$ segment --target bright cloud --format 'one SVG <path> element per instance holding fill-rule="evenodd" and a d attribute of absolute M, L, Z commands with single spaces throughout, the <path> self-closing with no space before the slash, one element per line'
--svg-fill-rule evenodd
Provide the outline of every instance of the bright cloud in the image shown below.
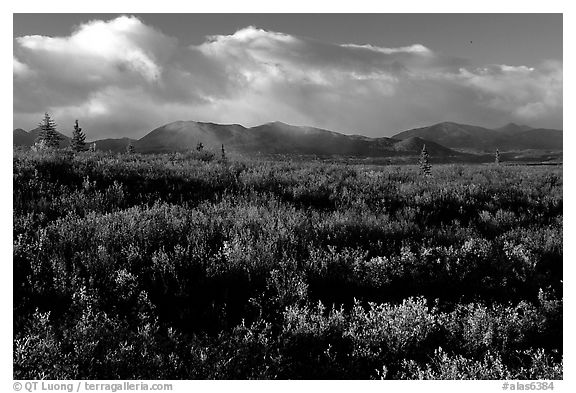
<path fill-rule="evenodd" d="M 538 126 L 561 127 L 562 111 L 562 63 L 550 62 L 536 68 L 506 65 L 489 65 L 471 70 L 464 61 L 439 54 L 418 43 L 396 48 L 379 47 L 367 44 L 334 44 L 248 27 L 229 35 L 210 36 L 199 46 L 187 46 L 133 17 L 120 17 L 109 21 L 93 21 L 80 26 L 67 37 L 26 36 L 17 38 L 14 53 L 14 126 L 34 126 L 46 110 L 53 113 L 59 124 L 72 126 L 74 119 L 82 119 L 85 130 L 95 138 L 115 136 L 141 136 L 153 128 L 174 120 L 195 120 L 245 124 L 249 126 L 272 120 L 323 127 L 345 132 L 384 136 L 418 125 L 450 120 L 482 125 L 504 123 L 517 120 Z"/>
<path fill-rule="evenodd" d="M 365 49 L 371 51 L 387 54 L 408 53 L 412 53 L 424 55 L 428 55 L 433 53 L 428 48 L 420 44 L 416 44 L 404 47 L 394 48 L 390 48 L 378 47 L 367 44 L 363 45 L 353 44 L 343 44 L 342 47 L 355 48 Z"/>
<path fill-rule="evenodd" d="M 162 70 L 162 62 L 166 61 L 175 47 L 175 41 L 144 25 L 137 18 L 120 17 L 109 22 L 95 21 L 83 25 L 69 37 L 59 37 L 55 38 L 35 35 L 20 37 L 16 39 L 21 51 L 28 60 L 34 63 L 41 63 L 48 72 L 54 72 L 66 62 L 71 64 L 66 69 L 77 72 L 81 75 L 71 75 L 78 77 L 79 81 L 86 77 L 91 80 L 101 81 L 105 79 L 115 81 L 124 77 L 126 73 L 140 75 L 146 82 L 153 82 L 160 78 Z"/>
<path fill-rule="evenodd" d="M 456 77 L 458 82 L 478 92 L 480 103 L 492 109 L 506 112 L 519 119 L 525 121 L 537 120 L 548 115 L 555 114 L 561 118 L 562 102 L 562 87 L 563 75 L 562 64 L 558 62 L 550 62 L 538 69 L 522 66 L 495 65 L 470 71 L 463 69 Z"/>

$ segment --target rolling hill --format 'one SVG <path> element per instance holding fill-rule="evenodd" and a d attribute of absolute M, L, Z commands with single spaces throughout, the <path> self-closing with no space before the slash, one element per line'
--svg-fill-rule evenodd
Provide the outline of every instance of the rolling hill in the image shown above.
<path fill-rule="evenodd" d="M 135 143 L 136 140 L 128 138 L 109 138 L 99 140 L 86 142 L 87 146 L 95 142 L 98 150 L 117 152 L 124 152 L 129 142 Z M 18 128 L 13 130 L 13 146 L 29 147 L 33 146 L 39 134 L 39 127 L 28 132 L 20 128 Z M 59 132 L 57 133 L 61 136 L 60 147 L 63 148 L 70 145 L 71 138 Z"/>
<path fill-rule="evenodd" d="M 31 134 L 24 130 L 19 128 L 18 128 L 13 131 L 13 145 L 16 146 L 26 146 L 31 147 L 34 143 L 34 139 L 35 139 Z"/>
<path fill-rule="evenodd" d="M 539 128 L 541 129 L 531 129 L 513 134 L 510 138 L 506 139 L 504 145 L 510 150 L 536 149 L 549 150 L 563 150 L 563 132 L 560 130 Z"/>
<path fill-rule="evenodd" d="M 491 152 L 497 149 L 501 151 L 536 150 L 563 150 L 563 134 L 561 130 L 547 129 L 534 129 L 527 126 L 522 126 L 511 123 L 498 129 L 491 129 L 470 125 L 447 122 L 435 124 L 431 126 L 413 129 L 396 134 L 393 138 L 401 140 L 413 137 L 417 137 L 434 142 L 453 149 L 463 149 L 481 152 Z"/>
<path fill-rule="evenodd" d="M 92 143 L 96 143 L 96 150 L 116 152 L 118 153 L 125 152 L 129 143 L 136 144 L 137 140 L 129 138 L 109 138 L 93 141 L 87 142 L 87 145 L 91 145 Z"/>
<path fill-rule="evenodd" d="M 138 152 L 162 152 L 181 151 L 195 149 L 198 143 L 202 142 L 205 147 L 213 149 L 220 148 L 221 144 L 230 145 L 234 145 L 236 141 L 241 140 L 246 128 L 240 125 L 235 124 L 229 125 L 224 125 L 212 123 L 203 123 L 191 121 L 177 121 L 157 128 L 134 143 Z"/>
<path fill-rule="evenodd" d="M 18 128 L 13 130 L 13 146 L 25 146 L 29 147 L 33 146 L 35 142 L 39 135 L 40 129 L 36 128 L 28 132 L 20 128 Z M 59 132 L 58 133 L 60 136 L 60 146 L 61 148 L 69 146 L 71 138 Z"/>
<path fill-rule="evenodd" d="M 501 132 L 501 133 L 514 134 L 533 129 L 532 128 L 532 127 L 525 125 L 520 125 L 513 123 L 509 123 L 505 125 L 505 126 L 497 128 L 494 130 Z"/>
<path fill-rule="evenodd" d="M 431 157 L 452 158 L 457 161 L 474 160 L 474 156 L 466 153 L 474 153 L 482 155 L 491 154 L 497 149 L 503 152 L 512 152 L 536 150 L 558 152 L 562 150 L 562 131 L 550 129 L 534 129 L 525 125 L 518 125 L 511 123 L 497 129 L 490 129 L 477 126 L 446 122 L 401 132 L 390 138 L 386 137 L 374 138 L 358 135 L 348 135 L 328 130 L 313 127 L 295 126 L 279 122 L 272 122 L 249 128 L 236 124 L 221 124 L 190 121 L 177 121 L 156 128 L 138 140 L 127 138 L 110 138 L 95 141 L 97 150 L 120 152 L 124 152 L 129 142 L 134 145 L 137 152 L 146 153 L 178 152 L 194 150 L 200 141 L 207 149 L 218 151 L 223 143 L 227 152 L 255 155 L 268 155 L 272 154 L 365 157 L 393 157 L 418 155 L 425 144 Z M 32 146 L 38 135 L 39 128 L 28 132 L 22 129 L 15 129 L 13 133 L 14 146 Z M 61 147 L 69 146 L 70 138 L 61 134 L 62 138 Z"/>
<path fill-rule="evenodd" d="M 457 156 L 461 154 L 432 142 L 417 138 L 409 142 L 388 138 L 372 138 L 356 135 L 347 135 L 319 128 L 294 126 L 279 122 L 268 123 L 250 128 L 235 124 L 226 125 L 188 121 L 178 121 L 155 129 L 134 144 L 138 152 L 159 152 L 192 150 L 200 141 L 206 148 L 218 149 L 223 143 L 227 150 L 248 154 L 273 154 L 316 155 L 327 156 L 332 155 L 377 157 L 407 155 L 418 155 L 425 143 L 431 156 Z"/>

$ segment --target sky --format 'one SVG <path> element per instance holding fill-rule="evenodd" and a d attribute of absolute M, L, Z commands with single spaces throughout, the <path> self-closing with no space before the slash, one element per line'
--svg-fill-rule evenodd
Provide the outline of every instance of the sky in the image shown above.
<path fill-rule="evenodd" d="M 496 128 L 510 122 L 539 127 L 562 129 L 562 14 L 125 14 L 14 14 L 14 57 L 13 61 L 14 107 L 14 128 L 34 129 L 46 111 L 50 113 L 64 133 L 70 134 L 75 118 L 79 120 L 90 140 L 111 137 L 141 137 L 156 127 L 176 120 L 192 120 L 253 126 L 272 121 L 319 127 L 345 133 L 378 137 L 389 136 L 408 129 L 449 121 Z"/>

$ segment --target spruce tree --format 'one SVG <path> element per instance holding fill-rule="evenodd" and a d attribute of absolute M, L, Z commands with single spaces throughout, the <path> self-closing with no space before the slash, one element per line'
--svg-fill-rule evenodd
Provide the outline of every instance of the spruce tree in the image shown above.
<path fill-rule="evenodd" d="M 226 161 L 226 156 L 224 146 L 224 144 L 222 144 L 221 151 L 221 159 L 222 161 Z"/>
<path fill-rule="evenodd" d="M 75 123 L 73 132 L 73 136 L 71 142 L 71 149 L 77 152 L 85 151 L 87 150 L 86 145 L 85 138 L 86 138 L 84 133 L 82 132 L 82 128 L 80 128 L 78 124 L 78 120 L 76 120 Z"/>
<path fill-rule="evenodd" d="M 431 175 L 431 165 L 429 162 L 429 155 L 426 148 L 426 145 L 424 144 L 421 152 L 419 161 L 420 171 L 422 175 L 429 176 Z"/>
<path fill-rule="evenodd" d="M 49 149 L 55 149 L 59 147 L 61 137 L 56 130 L 56 123 L 53 121 L 48 113 L 45 113 L 44 119 L 42 121 L 39 125 L 40 130 L 39 135 L 37 139 L 38 144 L 45 147 Z"/>

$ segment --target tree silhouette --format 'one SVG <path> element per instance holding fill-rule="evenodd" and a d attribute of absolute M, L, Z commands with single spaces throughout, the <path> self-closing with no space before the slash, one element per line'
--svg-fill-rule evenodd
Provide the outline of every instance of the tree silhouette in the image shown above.
<path fill-rule="evenodd" d="M 419 162 L 420 170 L 421 174 L 425 175 L 426 176 L 430 176 L 431 174 L 431 165 L 429 162 L 429 155 L 426 148 L 426 145 L 424 144 L 420 155 Z"/>
<path fill-rule="evenodd" d="M 87 150 L 85 141 L 86 137 L 84 133 L 82 132 L 82 128 L 79 127 L 78 120 L 76 120 L 75 123 L 73 132 L 73 136 L 71 142 L 71 149 L 77 152 L 85 151 Z"/>
<path fill-rule="evenodd" d="M 226 155 L 224 147 L 224 144 L 222 144 L 221 149 L 221 159 L 222 161 L 226 161 Z"/>
<path fill-rule="evenodd" d="M 55 149 L 59 147 L 61 137 L 56 130 L 56 123 L 53 121 L 48 113 L 45 113 L 44 117 L 39 125 L 40 131 L 37 140 L 38 145 L 50 149 Z"/>

